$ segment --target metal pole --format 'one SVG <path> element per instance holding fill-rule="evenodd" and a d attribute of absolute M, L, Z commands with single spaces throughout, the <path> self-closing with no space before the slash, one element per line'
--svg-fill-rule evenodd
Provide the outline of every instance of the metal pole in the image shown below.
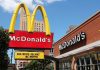
<path fill-rule="evenodd" d="M 12 48 L 11 55 L 11 65 L 12 63 L 13 54 L 13 50 Z"/>

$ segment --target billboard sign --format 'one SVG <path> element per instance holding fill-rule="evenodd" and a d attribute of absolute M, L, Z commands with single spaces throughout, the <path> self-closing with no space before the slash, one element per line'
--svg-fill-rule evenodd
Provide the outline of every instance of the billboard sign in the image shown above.
<path fill-rule="evenodd" d="M 22 60 L 25 59 L 23 60 L 27 59 L 25 60 L 30 59 L 44 59 L 44 52 L 15 52 L 15 60 Z"/>
<path fill-rule="evenodd" d="M 24 49 L 25 47 L 25 49 L 29 48 L 30 50 L 30 48 L 35 49 L 33 48 L 38 49 L 48 49 L 52 48 L 53 39 L 53 35 L 52 32 L 50 36 L 45 35 L 45 32 L 38 32 L 30 33 L 26 31 L 23 31 L 15 30 L 15 33 L 10 34 L 9 38 L 10 37 L 9 47 L 12 48 L 17 48 L 22 49 L 20 48 Z"/>
<path fill-rule="evenodd" d="M 11 20 L 10 26 L 8 32 L 9 30 L 10 36 L 10 38 L 11 40 L 9 44 L 9 48 L 37 48 L 50 49 L 52 46 L 53 39 L 53 35 L 50 31 L 50 27 L 47 15 L 45 10 L 43 6 L 40 5 L 36 6 L 36 7 L 33 12 L 32 16 L 31 18 L 30 13 L 28 7 L 24 4 L 22 3 L 20 4 L 19 4 L 15 10 Z M 27 23 L 27 31 L 22 31 L 14 30 L 14 28 L 16 20 L 18 13 L 18 12 L 21 7 L 23 7 L 26 13 Z M 38 9 L 39 10 L 41 11 L 44 23 L 45 27 L 44 25 L 45 29 L 45 33 L 43 32 L 34 32 L 34 22 L 35 24 L 34 20 L 35 22 L 35 17 Z"/>

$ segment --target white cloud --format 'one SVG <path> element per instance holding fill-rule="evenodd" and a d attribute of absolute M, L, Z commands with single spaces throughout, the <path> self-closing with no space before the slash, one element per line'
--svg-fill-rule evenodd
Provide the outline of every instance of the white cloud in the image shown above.
<path fill-rule="evenodd" d="M 49 3 L 47 4 L 52 3 L 59 1 L 64 1 L 62 0 L 0 0 L 0 7 L 2 7 L 5 11 L 12 12 L 13 12 L 13 11 L 16 7 L 18 3 L 24 2 L 28 7 L 30 10 L 33 10 L 36 5 L 36 4 L 40 4 L 44 5 L 45 3 Z"/>
<path fill-rule="evenodd" d="M 33 5 L 33 0 L 22 0 L 28 7 L 30 10 L 33 10 L 36 4 L 34 3 Z"/>
<path fill-rule="evenodd" d="M 0 2 L 0 6 L 5 10 L 11 12 L 13 11 L 17 4 L 14 0 L 3 0 Z"/>
<path fill-rule="evenodd" d="M 64 1 L 62 0 L 46 0 L 47 3 L 53 3 L 59 1 Z"/>
<path fill-rule="evenodd" d="M 16 7 L 18 4 L 19 3 L 21 3 L 21 0 L 0 0 L 0 7 L 2 7 L 5 11 L 12 12 L 13 12 Z M 33 0 L 22 0 L 28 7 L 30 10 L 33 10 L 36 4 L 33 4 Z"/>
<path fill-rule="evenodd" d="M 44 4 L 43 0 L 34 0 L 35 3 L 40 4 Z"/>
<path fill-rule="evenodd" d="M 41 4 L 48 3 L 48 4 L 60 1 L 65 1 L 63 0 L 34 0 L 34 2 L 38 3 L 36 4 Z"/>

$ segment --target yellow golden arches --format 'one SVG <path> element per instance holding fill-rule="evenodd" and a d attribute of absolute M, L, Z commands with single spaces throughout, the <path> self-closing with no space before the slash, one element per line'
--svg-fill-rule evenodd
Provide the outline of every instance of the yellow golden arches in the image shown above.
<path fill-rule="evenodd" d="M 47 15 L 45 10 L 43 6 L 38 5 L 34 10 L 32 14 L 31 23 L 30 27 L 31 25 L 30 30 L 30 32 L 33 32 L 34 30 L 34 23 L 37 10 L 40 10 L 42 14 L 42 16 L 44 20 L 45 25 L 46 35 L 50 35 L 50 27 Z"/>
<path fill-rule="evenodd" d="M 24 4 L 18 4 L 17 8 L 14 10 L 14 13 L 12 17 L 10 25 L 9 30 L 10 33 L 14 33 L 14 28 L 16 20 L 18 13 L 19 10 L 22 6 L 24 8 L 27 16 L 27 24 L 28 22 L 27 28 L 28 32 L 29 30 L 31 20 L 30 22 L 31 17 L 30 19 L 30 13 L 26 5 Z"/>
<path fill-rule="evenodd" d="M 34 23 L 37 10 L 40 10 L 42 14 L 42 16 L 44 20 L 45 25 L 46 35 L 50 35 L 51 34 L 50 31 L 50 27 L 47 15 L 45 10 L 43 6 L 38 5 L 34 10 L 32 16 L 32 18 L 30 18 L 30 13 L 26 5 L 24 4 L 19 4 L 15 10 L 13 15 L 11 21 L 10 25 L 9 30 L 10 33 L 14 33 L 14 28 L 16 20 L 16 18 L 18 14 L 19 9 L 22 7 L 24 8 L 27 16 L 27 22 L 28 24 L 27 28 L 28 32 L 33 32 L 34 30 Z"/>

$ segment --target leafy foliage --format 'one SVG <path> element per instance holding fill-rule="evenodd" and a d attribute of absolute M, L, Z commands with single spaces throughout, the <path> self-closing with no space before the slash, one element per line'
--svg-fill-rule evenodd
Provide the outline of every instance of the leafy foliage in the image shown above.
<path fill-rule="evenodd" d="M 5 31 L 1 26 L 0 29 L 0 70 L 7 70 L 8 60 L 9 59 L 7 53 L 8 48 L 8 44 L 10 40 L 9 37 L 9 33 Z"/>
<path fill-rule="evenodd" d="M 48 59 L 43 59 L 45 60 L 32 60 L 25 68 L 25 70 L 51 70 L 53 69 L 48 67 L 48 66 L 51 62 L 52 64 L 52 61 Z"/>

